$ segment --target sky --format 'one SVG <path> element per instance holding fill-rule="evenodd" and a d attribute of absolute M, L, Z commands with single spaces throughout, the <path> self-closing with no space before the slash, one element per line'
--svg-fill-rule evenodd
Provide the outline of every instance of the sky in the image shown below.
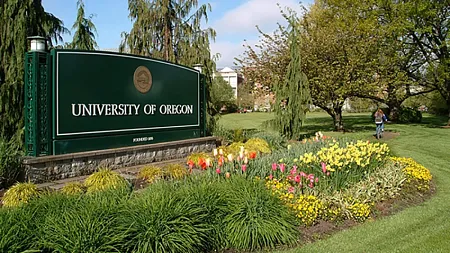
<path fill-rule="evenodd" d="M 216 30 L 217 34 L 216 41 L 211 43 L 211 50 L 213 54 L 219 53 L 221 56 L 217 62 L 217 68 L 234 66 L 234 58 L 240 56 L 244 50 L 244 42 L 252 46 L 259 41 L 259 34 L 256 28 L 257 24 L 265 33 L 270 33 L 276 29 L 278 22 L 284 24 L 284 19 L 281 15 L 277 2 L 283 7 L 289 7 L 300 13 L 300 2 L 297 0 L 199 0 L 199 4 L 211 3 L 212 10 L 208 15 L 208 21 L 204 27 L 211 27 Z M 93 21 L 96 26 L 98 34 L 96 39 L 100 50 L 118 48 L 121 41 L 121 33 L 124 31 L 129 32 L 132 26 L 132 22 L 128 16 L 128 0 L 84 0 L 85 6 L 85 12 L 87 15 L 94 14 Z M 77 12 L 76 0 L 42 0 L 45 11 L 51 13 L 61 19 L 66 27 L 70 30 L 75 20 Z M 74 31 L 71 30 L 71 35 L 64 35 L 64 42 L 71 42 Z M 307 5 L 311 4 L 314 0 L 303 0 L 302 4 Z"/>

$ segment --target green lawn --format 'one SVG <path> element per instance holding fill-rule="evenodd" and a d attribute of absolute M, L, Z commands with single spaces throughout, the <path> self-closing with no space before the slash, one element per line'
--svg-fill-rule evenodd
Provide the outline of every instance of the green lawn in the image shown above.
<path fill-rule="evenodd" d="M 398 137 L 386 141 L 396 156 L 411 157 L 431 170 L 437 187 L 437 193 L 433 198 L 418 206 L 409 208 L 392 216 L 380 219 L 374 222 L 367 222 L 351 229 L 339 232 L 326 239 L 294 249 L 282 252 L 287 253 L 292 252 L 450 252 L 450 129 L 443 129 L 436 126 L 444 124 L 446 119 L 425 115 L 423 123 L 410 125 L 392 124 L 386 125 L 386 129 L 401 133 Z M 262 113 L 236 114 L 222 116 L 220 122 L 223 126 L 229 128 L 261 128 L 261 123 L 266 119 L 271 119 L 273 115 Z M 346 114 L 344 118 L 344 125 L 353 132 L 344 134 L 360 138 L 371 138 L 375 128 L 368 114 Z M 308 114 L 308 119 L 305 125 L 305 133 L 311 133 L 315 131 L 323 131 L 329 135 L 338 136 L 342 134 L 329 132 L 332 128 L 332 120 L 323 113 Z"/>

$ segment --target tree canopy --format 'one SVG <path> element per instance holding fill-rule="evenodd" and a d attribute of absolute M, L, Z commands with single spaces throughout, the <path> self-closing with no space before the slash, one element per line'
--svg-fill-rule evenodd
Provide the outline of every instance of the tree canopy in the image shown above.
<path fill-rule="evenodd" d="M 85 15 L 84 4 L 82 0 L 78 0 L 77 3 L 78 10 L 76 19 L 72 27 L 75 31 L 72 42 L 68 46 L 73 49 L 88 50 L 95 50 L 98 46 L 95 39 L 97 32 L 96 27 L 92 21 L 93 15 L 92 13 L 87 19 Z"/>
<path fill-rule="evenodd" d="M 62 42 L 62 34 L 69 31 L 63 26 L 63 22 L 50 13 L 45 12 L 40 0 L 5 0 L 0 2 L 0 104 L 0 137 L 8 139 L 16 134 L 21 132 L 23 126 L 24 88 L 24 78 L 25 53 L 29 48 L 27 37 L 34 36 L 42 36 L 47 38 L 50 45 Z"/>
<path fill-rule="evenodd" d="M 211 91 L 211 102 L 214 106 L 217 111 L 221 111 L 219 110 L 225 105 L 232 103 L 236 101 L 233 90 L 230 84 L 223 79 L 221 75 L 216 75 L 213 81 Z"/>

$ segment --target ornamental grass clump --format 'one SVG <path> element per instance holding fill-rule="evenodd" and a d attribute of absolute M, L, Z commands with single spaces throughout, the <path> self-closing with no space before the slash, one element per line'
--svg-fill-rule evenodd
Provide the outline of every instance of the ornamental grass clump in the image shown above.
<path fill-rule="evenodd" d="M 33 209 L 42 214 L 38 215 L 42 217 L 36 230 L 35 249 L 39 249 L 39 252 L 84 252 L 88 253 L 103 252 L 125 252 L 123 245 L 128 241 L 126 231 L 119 230 L 117 220 L 120 215 L 121 210 L 126 206 L 128 198 L 121 190 L 113 190 L 111 189 L 99 191 L 86 195 L 78 196 L 61 195 L 63 196 L 51 195 L 46 198 Z"/>
<path fill-rule="evenodd" d="M 21 208 L 0 208 L 0 252 L 25 252 L 31 248 L 35 240 L 35 236 L 36 234 L 34 230 L 35 229 L 36 219 L 35 212 L 31 212 L 29 209 Z"/>
<path fill-rule="evenodd" d="M 203 245 L 208 245 L 208 235 L 213 226 L 205 218 L 209 215 L 188 196 L 180 194 L 180 188 L 184 188 L 183 184 L 179 185 L 175 182 L 158 182 L 149 186 L 145 191 L 123 207 L 122 214 L 119 219 L 119 231 L 123 231 L 129 234 L 125 242 L 125 250 L 122 252 L 134 252 L 138 253 L 153 252 L 202 252 Z"/>
<path fill-rule="evenodd" d="M 118 173 L 106 168 L 101 168 L 96 172 L 89 176 L 85 181 L 85 185 L 87 188 L 87 192 L 89 193 L 108 190 L 113 189 L 124 189 L 129 187 L 129 183 L 121 176 Z"/>
<path fill-rule="evenodd" d="M 295 218 L 281 200 L 265 189 L 264 180 L 255 180 L 251 181 L 239 176 L 230 178 L 228 182 L 232 187 L 229 192 L 228 214 L 224 217 L 224 233 L 227 235 L 228 247 L 241 250 L 253 250 L 265 248 L 273 248 L 279 245 L 290 245 L 295 243 L 299 235 L 299 231 L 297 230 Z"/>
<path fill-rule="evenodd" d="M 82 183 L 78 182 L 72 182 L 67 184 L 61 189 L 62 194 L 63 193 L 69 195 L 78 195 L 82 194 L 86 191 L 85 187 Z"/>
<path fill-rule="evenodd" d="M 185 177 L 189 174 L 188 171 L 184 165 L 178 164 L 168 164 L 163 168 L 165 177 L 169 178 L 170 179 L 181 179 Z"/>
<path fill-rule="evenodd" d="M 138 179 L 140 179 L 144 180 L 148 183 L 153 183 L 158 180 L 162 178 L 164 175 L 163 171 L 160 167 L 152 166 L 146 166 L 140 170 L 137 176 Z"/>
<path fill-rule="evenodd" d="M 16 207 L 29 202 L 31 200 L 35 198 L 40 197 L 39 196 L 41 192 L 35 184 L 31 183 L 16 183 L 16 184 L 6 191 L 3 197 L 2 201 L 4 206 L 7 207 Z"/>

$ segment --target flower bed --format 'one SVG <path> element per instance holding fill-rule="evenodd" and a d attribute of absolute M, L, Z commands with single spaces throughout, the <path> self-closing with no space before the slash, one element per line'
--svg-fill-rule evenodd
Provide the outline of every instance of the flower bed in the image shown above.
<path fill-rule="evenodd" d="M 150 184 L 143 192 L 132 192 L 132 186 L 117 174 L 109 170 L 101 170 L 87 179 L 85 184 L 68 185 L 59 194 L 36 190 L 31 184 L 14 186 L 6 195 L 6 207 L 0 208 L 0 252 L 21 252 L 27 250 L 77 252 L 99 252 L 106 251 L 129 252 L 206 252 L 228 249 L 251 250 L 296 244 L 299 237 L 299 226 L 310 227 L 321 222 L 353 221 L 362 222 L 373 216 L 377 203 L 401 197 L 405 193 L 429 193 L 432 176 L 427 169 L 410 158 L 392 157 L 386 144 L 374 143 L 344 139 L 332 139 L 318 134 L 313 138 L 289 145 L 285 149 L 271 150 L 265 141 L 257 138 L 218 149 L 209 154 L 201 153 L 193 154 L 188 158 L 186 166 L 171 165 L 164 168 L 144 167 L 138 176 Z M 197 169 L 204 173 L 192 173 Z"/>

